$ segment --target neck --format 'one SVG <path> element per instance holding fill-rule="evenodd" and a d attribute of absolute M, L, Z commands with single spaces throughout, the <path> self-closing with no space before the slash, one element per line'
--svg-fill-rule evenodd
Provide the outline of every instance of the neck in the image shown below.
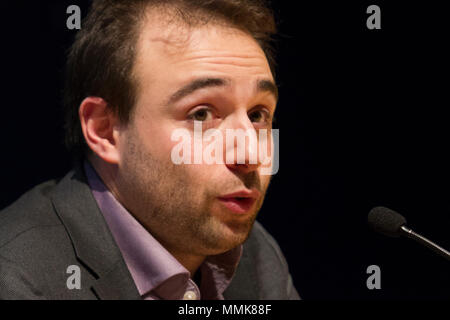
<path fill-rule="evenodd" d="M 95 170 L 98 176 L 99 176 L 103 183 L 107 188 L 119 202 L 123 203 L 121 197 L 119 197 L 119 193 L 115 183 L 117 175 L 117 165 L 110 164 L 101 160 L 95 156 L 91 155 L 87 157 L 88 161 Z"/>

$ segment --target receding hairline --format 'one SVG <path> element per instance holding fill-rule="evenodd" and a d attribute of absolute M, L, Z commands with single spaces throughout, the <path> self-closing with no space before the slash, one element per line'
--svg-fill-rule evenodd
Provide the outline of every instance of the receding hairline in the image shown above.
<path fill-rule="evenodd" d="M 176 31 L 178 31 L 176 41 L 171 41 L 168 37 L 162 36 L 157 40 L 159 41 L 174 45 L 184 46 L 185 42 L 179 40 L 183 39 L 181 36 L 182 34 L 189 35 L 191 30 L 196 28 L 214 26 L 236 32 L 241 32 L 249 36 L 261 49 L 264 52 L 257 40 L 250 31 L 239 25 L 231 22 L 226 17 L 214 16 L 208 15 L 208 12 L 201 8 L 195 11 L 189 11 L 185 5 L 169 1 L 168 3 L 146 4 L 143 14 L 135 29 L 137 33 L 135 46 L 136 56 L 139 51 L 143 42 L 146 28 L 151 22 L 154 26 L 158 26 L 166 31 L 171 30 L 172 35 Z M 185 37 L 186 43 L 190 37 Z M 185 8 L 185 12 L 181 9 Z"/>
<path fill-rule="evenodd" d="M 193 30 L 204 27 L 217 27 L 231 32 L 235 32 L 247 35 L 249 39 L 253 40 L 255 44 L 264 56 L 270 69 L 270 64 L 264 51 L 256 39 L 252 36 L 251 32 L 233 24 L 225 18 L 212 18 L 204 12 L 195 12 L 190 14 L 192 21 L 184 19 L 180 15 L 179 8 L 176 4 L 168 3 L 163 4 L 149 4 L 145 7 L 145 11 L 142 18 L 139 22 L 136 31 L 137 33 L 135 47 L 135 52 L 132 69 L 130 73 L 130 79 L 134 85 L 136 94 L 139 92 L 140 78 L 143 75 L 137 72 L 139 71 L 138 64 L 140 55 L 142 52 L 145 41 L 158 41 L 177 48 L 177 49 L 188 48 L 184 45 L 189 42 Z M 151 25 L 161 28 L 165 31 L 160 37 L 149 39 L 144 37 L 148 34 L 144 31 Z M 175 30 L 180 30 L 181 32 L 174 34 Z M 169 28 L 164 28 L 165 25 Z M 172 35 L 176 36 L 173 39 Z"/>

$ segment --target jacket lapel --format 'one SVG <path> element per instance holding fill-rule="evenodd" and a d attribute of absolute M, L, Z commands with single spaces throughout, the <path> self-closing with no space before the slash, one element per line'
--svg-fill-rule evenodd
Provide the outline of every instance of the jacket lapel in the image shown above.
<path fill-rule="evenodd" d="M 130 273 L 100 211 L 88 185 L 81 163 L 78 163 L 73 171 L 69 172 L 57 185 L 51 195 L 55 209 L 66 229 L 73 244 L 76 256 L 84 265 L 88 267 L 97 279 L 92 288 L 100 299 L 141 299 Z"/>
<path fill-rule="evenodd" d="M 130 286 L 130 277 L 125 276 L 130 273 L 127 268 L 125 263 L 122 263 L 122 261 L 118 261 L 112 268 L 109 272 L 107 272 L 100 277 L 95 283 L 92 287 L 93 290 L 100 299 L 107 300 L 140 300 L 141 298 L 133 282 Z"/>

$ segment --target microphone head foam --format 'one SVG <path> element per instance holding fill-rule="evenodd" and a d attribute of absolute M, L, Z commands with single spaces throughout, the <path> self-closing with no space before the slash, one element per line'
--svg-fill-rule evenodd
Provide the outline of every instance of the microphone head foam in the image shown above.
<path fill-rule="evenodd" d="M 394 237 L 399 237 L 400 233 L 399 231 L 401 227 L 406 224 L 406 220 L 403 216 L 396 212 L 388 208 L 384 207 L 375 207 L 369 212 L 368 217 L 368 222 L 371 228 L 376 231 L 387 236 Z"/>

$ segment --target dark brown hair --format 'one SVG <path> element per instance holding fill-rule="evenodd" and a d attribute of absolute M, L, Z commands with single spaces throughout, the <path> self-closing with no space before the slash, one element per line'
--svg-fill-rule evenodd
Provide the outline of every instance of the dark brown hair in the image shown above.
<path fill-rule="evenodd" d="M 152 7 L 158 7 L 168 14 L 175 14 L 177 18 L 190 26 L 205 22 L 223 22 L 249 33 L 260 45 L 266 55 L 273 73 L 275 68 L 272 45 L 272 36 L 277 30 L 272 12 L 268 7 L 265 0 L 94 0 L 87 16 L 83 21 L 82 28 L 77 34 L 74 42 L 68 53 L 64 94 L 66 145 L 76 158 L 83 155 L 88 149 L 82 133 L 78 112 L 81 102 L 87 97 L 92 96 L 101 97 L 108 103 L 108 107 L 117 115 L 123 124 L 127 124 L 135 104 L 137 84 L 133 80 L 131 76 L 136 54 L 136 48 L 140 32 L 147 10 Z"/>

